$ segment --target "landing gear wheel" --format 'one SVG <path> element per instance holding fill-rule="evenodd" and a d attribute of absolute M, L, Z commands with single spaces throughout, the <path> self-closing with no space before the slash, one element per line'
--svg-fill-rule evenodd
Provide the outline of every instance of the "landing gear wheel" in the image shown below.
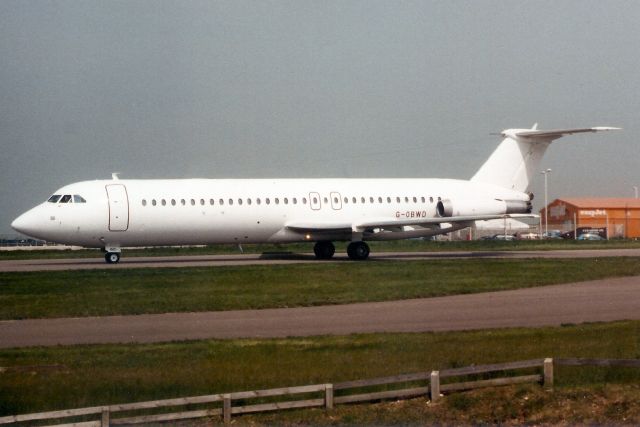
<path fill-rule="evenodd" d="M 105 255 L 105 261 L 110 264 L 118 263 L 120 259 L 120 254 L 116 252 L 107 252 Z"/>
<path fill-rule="evenodd" d="M 350 259 L 355 260 L 365 260 L 369 257 L 370 250 L 369 246 L 363 241 L 359 241 L 355 242 L 351 242 L 347 248 L 347 253 Z"/>
<path fill-rule="evenodd" d="M 335 252 L 335 247 L 332 242 L 326 241 L 321 241 L 316 243 L 314 247 L 314 251 L 316 258 L 321 259 L 331 259 Z"/>

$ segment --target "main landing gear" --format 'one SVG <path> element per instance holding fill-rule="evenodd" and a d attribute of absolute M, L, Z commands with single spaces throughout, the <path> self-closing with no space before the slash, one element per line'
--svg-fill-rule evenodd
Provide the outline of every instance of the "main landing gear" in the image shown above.
<path fill-rule="evenodd" d="M 370 253 L 370 248 L 365 242 L 361 241 L 354 241 L 349 244 L 347 248 L 347 253 L 350 259 L 355 260 L 366 260 Z"/>
<path fill-rule="evenodd" d="M 350 259 L 355 260 L 366 260 L 370 253 L 369 245 L 362 241 L 354 241 L 349 244 L 347 248 L 347 253 Z M 317 259 L 322 259 L 324 260 L 331 259 L 335 253 L 335 247 L 331 241 L 318 241 L 314 247 L 314 252 Z"/>
<path fill-rule="evenodd" d="M 314 247 L 314 251 L 316 258 L 321 259 L 331 259 L 335 253 L 335 247 L 332 242 L 328 241 L 318 241 Z"/>

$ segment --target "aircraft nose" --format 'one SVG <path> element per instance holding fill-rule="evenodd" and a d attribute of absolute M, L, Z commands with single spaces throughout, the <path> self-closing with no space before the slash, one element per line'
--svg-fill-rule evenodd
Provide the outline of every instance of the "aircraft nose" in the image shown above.
<path fill-rule="evenodd" d="M 23 234 L 31 236 L 35 236 L 38 228 L 38 222 L 32 212 L 32 210 L 24 213 L 17 218 L 11 223 L 11 227 L 15 230 Z"/>

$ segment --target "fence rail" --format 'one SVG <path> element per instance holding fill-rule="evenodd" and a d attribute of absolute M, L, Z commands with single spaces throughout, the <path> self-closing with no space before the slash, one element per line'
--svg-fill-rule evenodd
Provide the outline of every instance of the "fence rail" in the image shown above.
<path fill-rule="evenodd" d="M 99 416 L 100 419 L 55 425 L 58 427 L 70 426 L 84 427 L 135 424 L 221 416 L 226 423 L 230 423 L 232 415 L 300 408 L 323 407 L 330 410 L 336 404 L 341 404 L 382 400 L 387 399 L 403 399 L 427 395 L 433 401 L 438 400 L 443 392 L 451 393 L 457 391 L 514 384 L 531 383 L 540 383 L 548 388 L 552 387 L 554 378 L 553 365 L 569 366 L 630 367 L 640 368 L 640 359 L 591 359 L 569 358 L 552 359 L 548 358 L 447 369 L 440 371 L 430 371 L 329 384 L 322 384 L 208 395 L 74 409 L 0 417 L 0 424 L 5 424 L 44 420 L 58 420 L 75 417 Z M 222 404 L 219 407 L 168 413 L 112 418 L 114 413 L 156 409 L 189 405 L 203 405 L 206 404 Z M 439 383 L 444 378 L 465 377 L 497 372 L 511 371 L 524 369 L 542 369 L 542 373 L 466 381 Z M 303 399 L 238 405 L 234 406 L 232 401 L 256 399 L 273 398 L 303 394 L 308 396 Z M 422 385 L 398 389 L 356 393 L 357 390 L 371 387 L 406 383 L 423 383 Z M 340 391 L 342 395 L 335 397 L 335 391 Z"/>

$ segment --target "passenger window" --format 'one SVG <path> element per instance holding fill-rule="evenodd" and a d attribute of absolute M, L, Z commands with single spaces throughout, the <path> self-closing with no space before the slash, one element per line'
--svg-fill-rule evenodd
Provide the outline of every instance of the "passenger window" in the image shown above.
<path fill-rule="evenodd" d="M 152 205 L 155 206 L 157 205 L 157 203 L 155 199 L 152 199 Z"/>
<path fill-rule="evenodd" d="M 257 197 L 256 202 L 259 206 L 261 204 L 261 200 L 262 199 L 258 198 Z"/>
<path fill-rule="evenodd" d="M 352 203 L 354 203 L 354 205 L 357 201 L 356 197 L 352 197 Z"/>
<path fill-rule="evenodd" d="M 327 203 L 328 205 L 328 198 L 326 197 L 323 198 L 325 206 Z"/>
<path fill-rule="evenodd" d="M 219 203 L 220 205 L 224 205 L 224 200 L 223 199 L 219 199 Z"/>
<path fill-rule="evenodd" d="M 61 197 L 61 195 L 52 195 L 48 200 L 48 202 L 52 203 L 56 203 Z"/>
<path fill-rule="evenodd" d="M 60 200 L 59 204 L 60 203 L 70 203 L 71 201 L 71 195 L 64 195 Z"/>
<path fill-rule="evenodd" d="M 302 203 L 306 205 L 307 204 L 307 200 L 304 196 L 302 199 Z"/>
<path fill-rule="evenodd" d="M 284 204 L 288 204 L 288 198 L 285 197 L 284 200 Z"/>
<path fill-rule="evenodd" d="M 233 205 L 233 199 L 230 198 L 229 201 L 229 205 Z"/>
<path fill-rule="evenodd" d="M 370 197 L 370 203 L 374 203 L 374 198 L 372 197 Z"/>
<path fill-rule="evenodd" d="M 210 205 L 214 205 L 214 199 L 210 199 L 209 201 Z"/>
<path fill-rule="evenodd" d="M 400 197 L 396 197 L 396 202 L 399 203 L 401 202 L 401 198 Z"/>
<path fill-rule="evenodd" d="M 416 203 L 417 203 L 417 197 L 413 197 L 413 202 Z"/>
<path fill-rule="evenodd" d="M 271 199 L 267 198 L 266 197 L 265 202 L 268 206 L 270 204 L 270 200 Z"/>
<path fill-rule="evenodd" d="M 275 198 L 274 200 L 275 204 L 279 204 L 279 198 Z"/>
<path fill-rule="evenodd" d="M 171 199 L 171 205 L 174 206 L 176 205 L 176 201 L 175 199 Z"/>
<path fill-rule="evenodd" d="M 196 205 L 195 204 L 195 200 L 193 199 L 190 200 L 192 206 Z"/>
<path fill-rule="evenodd" d="M 147 204 L 147 203 L 146 199 L 142 199 L 142 206 L 146 206 Z"/>
<path fill-rule="evenodd" d="M 365 197 L 361 197 L 361 203 L 364 204 L 366 200 Z"/>
<path fill-rule="evenodd" d="M 387 203 L 391 203 L 391 197 L 387 197 Z"/>
<path fill-rule="evenodd" d="M 86 201 L 82 196 L 78 195 L 74 195 L 73 197 L 74 203 L 86 203 Z"/>
<path fill-rule="evenodd" d="M 238 200 L 238 205 L 242 205 L 243 203 L 242 199 L 240 197 Z"/>
<path fill-rule="evenodd" d="M 409 201 L 409 197 L 405 197 L 405 202 L 408 203 Z"/>
<path fill-rule="evenodd" d="M 167 200 L 163 199 L 161 201 L 162 206 L 166 206 L 166 201 Z"/>
<path fill-rule="evenodd" d="M 318 202 L 318 200 L 315 196 L 313 199 L 313 204 L 317 204 Z"/>
<path fill-rule="evenodd" d="M 339 203 L 339 199 L 336 197 L 334 197 L 333 200 L 336 205 Z"/>
<path fill-rule="evenodd" d="M 383 201 L 382 197 L 378 197 L 378 202 L 380 203 L 384 202 Z"/>
<path fill-rule="evenodd" d="M 204 199 L 200 199 L 200 205 L 204 206 L 205 205 L 205 201 Z"/>
<path fill-rule="evenodd" d="M 186 203 L 185 199 L 181 199 L 181 205 L 184 205 L 182 206 L 186 205 Z"/>
<path fill-rule="evenodd" d="M 294 197 L 292 200 L 293 204 L 296 205 L 297 203 L 297 198 Z"/>
<path fill-rule="evenodd" d="M 432 204 L 434 200 L 433 201 L 433 197 L 429 197 L 429 200 Z"/>
<path fill-rule="evenodd" d="M 348 202 L 348 197 L 344 197 L 344 203 L 347 204 Z"/>

